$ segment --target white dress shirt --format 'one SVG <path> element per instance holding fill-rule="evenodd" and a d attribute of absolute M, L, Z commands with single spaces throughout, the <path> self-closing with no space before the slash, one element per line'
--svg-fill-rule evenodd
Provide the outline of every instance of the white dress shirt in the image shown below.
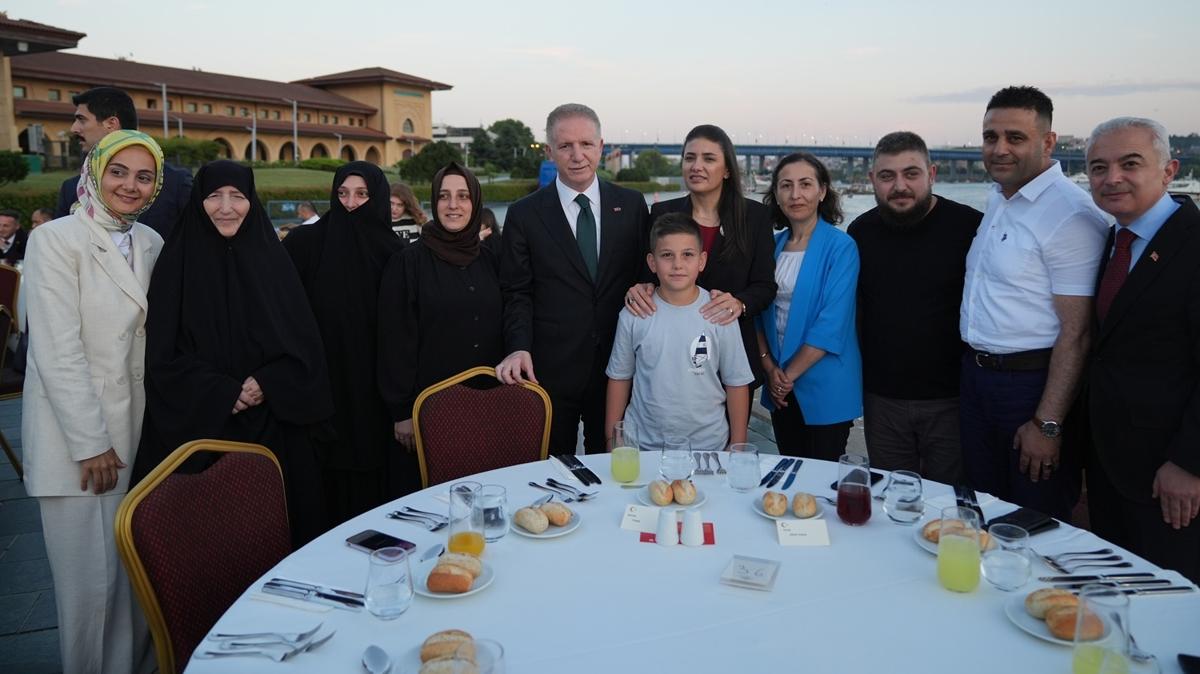
<path fill-rule="evenodd" d="M 963 301 L 960 310 L 960 333 L 963 341 L 978 350 L 993 353 L 1011 353 L 1053 347 L 1061 326 L 1053 305 L 1053 296 L 1093 296 L 1109 225 L 1088 194 L 1064 176 L 1056 161 L 1050 167 L 1006 199 L 997 184 L 989 196 L 986 211 L 967 256 Z"/>
<path fill-rule="evenodd" d="M 561 205 L 573 235 L 576 235 L 576 221 L 581 211 L 580 205 L 575 202 L 577 195 L 581 193 L 565 185 L 560 178 L 556 178 L 555 183 Z M 582 192 L 588 199 L 591 205 L 591 210 L 596 223 L 596 240 L 597 260 L 599 259 L 600 243 L 600 235 L 602 223 L 600 204 L 600 194 L 598 178 L 594 177 L 591 185 Z"/>
<path fill-rule="evenodd" d="M 126 232 L 114 231 L 109 231 L 110 236 L 114 244 L 116 245 L 126 261 L 132 268 L 132 229 Z"/>

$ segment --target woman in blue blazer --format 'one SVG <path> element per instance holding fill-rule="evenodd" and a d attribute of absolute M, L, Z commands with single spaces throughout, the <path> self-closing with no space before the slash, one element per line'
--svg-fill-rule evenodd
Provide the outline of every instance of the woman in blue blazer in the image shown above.
<path fill-rule="evenodd" d="M 834 460 L 844 453 L 853 420 L 862 414 L 861 358 L 856 335 L 856 288 L 860 259 L 853 239 L 833 226 L 842 219 L 838 196 L 831 186 L 828 170 L 816 157 L 806 153 L 795 153 L 783 158 L 773 172 L 771 190 L 763 200 L 779 228 L 775 245 L 777 296 L 759 317 L 757 333 L 760 357 L 767 376 L 762 402 L 771 412 L 776 441 L 782 454 Z"/>

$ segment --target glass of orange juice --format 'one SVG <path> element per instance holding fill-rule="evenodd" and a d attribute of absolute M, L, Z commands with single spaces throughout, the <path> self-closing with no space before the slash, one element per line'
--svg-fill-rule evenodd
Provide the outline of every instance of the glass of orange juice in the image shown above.
<path fill-rule="evenodd" d="M 486 544 L 481 525 L 476 523 L 471 515 L 482 486 L 477 482 L 464 481 L 453 484 L 449 492 L 449 537 L 446 548 L 451 552 L 481 556 Z"/>

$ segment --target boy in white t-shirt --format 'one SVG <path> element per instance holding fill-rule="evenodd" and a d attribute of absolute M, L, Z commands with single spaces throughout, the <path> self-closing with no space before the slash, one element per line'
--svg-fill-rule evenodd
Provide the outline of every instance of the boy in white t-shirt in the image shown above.
<path fill-rule="evenodd" d="M 710 299 L 709 293 L 695 284 L 707 261 L 698 225 L 686 214 L 672 213 L 660 217 L 651 228 L 648 264 L 659 280 L 657 310 L 647 318 L 637 318 L 626 308 L 621 311 L 607 372 L 606 427 L 609 436 L 616 421 L 632 421 L 641 449 L 660 449 L 666 436 L 688 437 L 694 450 L 723 450 L 731 443 L 746 442 L 750 402 L 748 386 L 753 380 L 737 323 L 722 326 L 707 321 L 699 311 Z"/>

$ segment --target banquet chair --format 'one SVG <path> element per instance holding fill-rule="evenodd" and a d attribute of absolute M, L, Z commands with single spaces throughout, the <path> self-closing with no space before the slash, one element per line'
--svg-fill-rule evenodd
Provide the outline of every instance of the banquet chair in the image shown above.
<path fill-rule="evenodd" d="M 8 352 L 7 343 L 14 327 L 14 316 L 7 305 L 0 304 L 0 365 L 0 400 L 7 400 L 21 398 L 23 391 L 24 375 L 13 370 L 8 363 Z M 4 433 L 0 429 L 0 445 L 13 467 L 19 479 L 23 479 L 23 466 Z"/>
<path fill-rule="evenodd" d="M 419 395 L 414 405 L 412 417 L 422 483 L 426 487 L 480 472 L 528 462 L 546 459 L 552 413 L 551 402 L 544 389 L 534 384 L 502 385 L 497 381 L 492 367 L 475 367 L 430 386 Z M 473 388 L 465 383 L 478 378 L 491 385 L 487 388 Z"/>
<path fill-rule="evenodd" d="M 262 445 L 212 440 L 197 440 L 180 446 L 125 496 L 117 512 L 115 537 L 118 549 L 153 636 L 159 669 L 164 674 L 184 671 L 191 655 L 224 612 L 257 579 L 291 552 L 283 477 L 276 457 Z M 175 473 L 186 460 L 198 452 L 216 452 L 222 455 L 203 472 L 192 474 Z"/>
<path fill-rule="evenodd" d="M 10 308 L 10 312 L 15 312 L 17 305 L 18 296 L 21 280 L 21 271 L 9 264 L 5 263 L 0 263 L 0 305 Z"/>

